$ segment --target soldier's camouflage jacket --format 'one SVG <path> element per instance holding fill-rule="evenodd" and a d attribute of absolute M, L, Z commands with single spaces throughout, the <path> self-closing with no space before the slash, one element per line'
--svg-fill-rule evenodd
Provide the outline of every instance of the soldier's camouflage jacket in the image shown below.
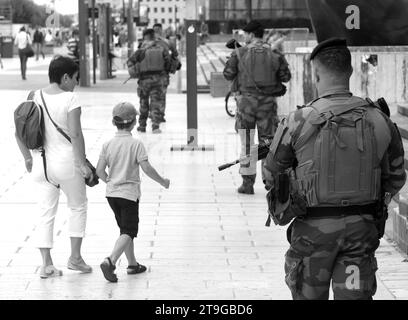
<path fill-rule="evenodd" d="M 157 43 L 158 45 L 163 46 L 160 41 L 156 40 L 152 40 L 154 41 L 143 41 L 143 42 L 138 50 L 134 52 L 130 58 L 129 59 L 129 63 L 132 64 L 140 63 L 144 58 L 145 56 L 145 49 L 150 46 L 154 44 L 152 43 Z M 163 57 L 165 65 L 165 71 L 158 73 L 157 72 L 145 73 L 141 74 L 139 79 L 143 79 L 151 77 L 153 75 L 158 76 L 156 75 L 160 75 L 163 77 L 167 77 L 168 70 L 170 70 L 171 59 L 170 54 L 168 50 L 164 50 L 163 53 Z"/>

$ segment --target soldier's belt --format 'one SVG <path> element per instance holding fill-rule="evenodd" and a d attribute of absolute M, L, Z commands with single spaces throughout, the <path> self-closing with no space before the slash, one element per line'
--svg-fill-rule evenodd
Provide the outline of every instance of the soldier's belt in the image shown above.
<path fill-rule="evenodd" d="M 360 215 L 367 214 L 376 215 L 377 205 L 376 203 L 365 205 L 356 205 L 341 207 L 307 207 L 307 212 L 306 217 L 318 218 L 325 217 L 335 217 L 353 215 Z"/>

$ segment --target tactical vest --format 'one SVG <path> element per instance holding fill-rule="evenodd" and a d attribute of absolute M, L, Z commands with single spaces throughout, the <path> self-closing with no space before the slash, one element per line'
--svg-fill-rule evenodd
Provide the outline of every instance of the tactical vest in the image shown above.
<path fill-rule="evenodd" d="M 377 143 L 374 132 L 374 125 L 367 116 L 370 105 L 365 101 L 356 97 L 351 97 L 348 101 L 341 103 L 327 99 L 320 99 L 320 102 L 326 105 L 325 111 L 321 113 L 311 105 L 313 109 L 306 121 L 312 126 L 298 136 L 294 145 L 297 155 L 298 164 L 296 168 L 296 174 L 301 192 L 306 198 L 308 207 L 339 207 L 353 205 L 363 205 L 375 202 L 380 198 L 381 174 L 380 161 L 377 154 Z"/>
<path fill-rule="evenodd" d="M 245 52 L 239 57 L 240 61 L 240 69 L 239 78 L 239 82 L 240 88 L 258 91 L 258 88 L 271 88 L 280 87 L 280 83 L 277 78 L 277 72 L 279 68 L 279 58 L 278 54 L 272 51 L 272 50 L 269 44 L 259 42 L 250 44 L 245 49 L 247 50 L 240 50 L 237 52 Z"/>
<path fill-rule="evenodd" d="M 164 71 L 165 71 L 165 63 L 163 55 L 165 50 L 163 47 L 156 43 L 153 44 L 145 49 L 145 56 L 143 60 L 141 61 L 140 66 L 140 73 L 158 73 Z"/>

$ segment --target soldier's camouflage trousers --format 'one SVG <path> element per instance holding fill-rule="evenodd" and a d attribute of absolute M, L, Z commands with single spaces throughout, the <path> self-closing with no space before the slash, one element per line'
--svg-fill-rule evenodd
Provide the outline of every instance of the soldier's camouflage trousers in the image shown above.
<path fill-rule="evenodd" d="M 166 100 L 167 88 L 169 84 L 170 75 L 166 75 L 165 77 L 164 75 L 164 84 L 165 88 L 164 91 L 163 100 L 161 101 L 160 110 L 160 117 L 163 118 L 164 118 L 165 114 L 166 104 Z"/>
<path fill-rule="evenodd" d="M 165 79 L 161 76 L 153 75 L 147 78 L 141 79 L 138 82 L 138 87 L 137 92 L 140 99 L 140 108 L 139 125 L 142 127 L 146 127 L 146 123 L 150 109 L 152 120 L 152 126 L 158 127 L 160 123 L 160 110 L 162 107 L 166 90 Z"/>
<path fill-rule="evenodd" d="M 351 215 L 342 217 L 297 219 L 292 223 L 290 235 L 291 245 L 285 256 L 285 281 L 291 291 L 293 299 L 329 299 L 330 280 L 332 281 L 333 295 L 334 299 L 343 300 L 372 299 L 377 287 L 375 273 L 377 269 L 377 263 L 374 254 L 379 245 L 378 234 L 372 215 Z"/>
<path fill-rule="evenodd" d="M 236 128 L 239 134 L 241 142 L 241 157 L 250 154 L 251 147 L 254 145 L 255 127 L 258 131 L 258 140 L 260 144 L 264 139 L 272 139 L 279 123 L 279 119 L 277 115 L 277 106 L 276 97 L 246 94 L 241 94 L 236 97 L 237 101 Z M 248 161 L 241 161 L 239 173 L 242 175 L 256 175 L 257 155 L 254 154 Z M 262 165 L 264 164 L 264 160 L 262 160 Z"/>

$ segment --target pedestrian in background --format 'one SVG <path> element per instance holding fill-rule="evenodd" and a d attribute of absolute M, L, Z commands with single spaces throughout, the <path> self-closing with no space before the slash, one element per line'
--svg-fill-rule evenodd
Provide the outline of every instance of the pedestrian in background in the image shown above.
<path fill-rule="evenodd" d="M 163 100 L 161 102 L 160 109 L 160 113 L 159 122 L 166 122 L 165 118 L 166 100 L 167 89 L 169 85 L 170 77 L 170 73 L 175 73 L 177 66 L 178 61 L 179 63 L 178 55 L 179 55 L 174 41 L 171 41 L 163 36 L 162 24 L 156 23 L 153 27 L 155 33 L 155 37 L 158 42 L 165 50 L 169 51 L 170 55 L 171 68 L 163 77 L 165 88 L 164 94 L 162 96 Z"/>
<path fill-rule="evenodd" d="M 2 41 L 0 41 L 0 65 L 2 70 L 4 68 L 2 60 L 2 52 L 1 54 L 2 50 Z M 0 34 L 0 38 L 1 40 L 1 36 Z"/>
<path fill-rule="evenodd" d="M 277 114 L 277 107 L 276 97 L 284 94 L 287 90 L 281 82 L 287 82 L 292 78 L 287 61 L 282 54 L 272 49 L 270 45 L 263 41 L 264 27 L 257 21 L 252 21 L 243 28 L 246 45 L 235 49 L 228 60 L 224 69 L 224 77 L 230 81 L 234 81 L 237 91 L 236 97 L 237 103 L 236 126 L 240 136 L 241 144 L 241 156 L 250 155 L 254 142 L 255 129 L 257 126 L 259 143 L 265 143 L 273 138 L 279 121 Z M 238 189 L 238 193 L 253 194 L 256 175 L 256 164 L 258 159 L 255 154 L 240 163 L 240 173 L 243 179 L 243 183 Z"/>
<path fill-rule="evenodd" d="M 79 57 L 80 59 L 79 52 L 79 30 L 75 29 L 72 32 L 71 36 L 68 41 L 67 47 L 68 51 L 68 56 L 72 59 L 79 64 Z"/>
<path fill-rule="evenodd" d="M 18 47 L 18 51 L 20 60 L 20 65 L 22 80 L 26 80 L 26 76 L 27 62 L 28 58 L 25 52 L 25 48 L 33 43 L 32 42 L 30 35 L 26 32 L 26 30 L 24 26 L 20 28 L 20 30 L 15 39 L 14 44 Z"/>
<path fill-rule="evenodd" d="M 33 39 L 34 48 L 36 55 L 36 59 L 38 62 L 39 58 L 39 57 L 40 52 L 44 60 L 45 58 L 45 56 L 43 51 L 44 41 L 44 35 L 41 30 L 37 27 L 34 34 Z"/>
<path fill-rule="evenodd" d="M 71 253 L 67 265 L 68 269 L 76 270 L 86 273 L 91 272 L 92 268 L 85 263 L 81 255 L 82 240 L 85 235 L 85 231 L 87 216 L 87 201 L 85 178 L 91 177 L 92 171 L 86 164 L 84 139 L 81 127 L 81 107 L 76 95 L 73 91 L 78 82 L 79 67 L 71 58 L 59 56 L 52 60 L 49 67 L 49 85 L 43 89 L 35 92 L 34 101 L 43 108 L 45 139 L 44 146 L 46 161 L 46 172 L 40 152 L 36 151 L 32 154 L 22 142 L 17 139 L 18 144 L 24 157 L 27 171 L 31 172 L 37 194 L 39 217 L 33 240 L 40 251 L 43 262 L 40 271 L 40 277 L 44 279 L 51 277 L 62 276 L 63 272 L 55 267 L 51 255 L 53 244 L 54 221 L 57 213 L 60 191 L 64 192 L 70 212 L 68 219 L 68 234 L 71 240 Z M 59 132 L 51 121 L 51 118 L 71 139 L 71 143 Z M 49 114 L 45 110 L 45 103 Z"/>
<path fill-rule="evenodd" d="M 137 91 L 140 99 L 140 110 L 139 125 L 137 129 L 140 132 L 146 132 L 147 120 L 150 111 L 152 122 L 152 132 L 156 134 L 161 133 L 160 127 L 161 119 L 161 110 L 166 92 L 167 84 L 167 76 L 170 69 L 170 56 L 169 51 L 159 44 L 155 37 L 155 33 L 153 29 L 146 29 L 143 33 L 143 42 L 141 46 L 129 59 L 129 65 L 138 66 L 139 73 L 138 78 L 138 87 Z"/>
<path fill-rule="evenodd" d="M 126 101 L 115 106 L 112 113 L 113 118 L 112 122 L 117 128 L 117 132 L 114 138 L 104 144 L 101 152 L 97 167 L 97 174 L 106 184 L 106 194 L 107 200 L 115 215 L 116 220 L 120 230 L 120 235 L 116 242 L 113 250 L 110 256 L 105 258 L 100 266 L 106 280 L 113 282 L 117 282 L 118 278 L 114 272 L 116 263 L 124 251 L 128 261 L 127 274 L 138 274 L 146 271 L 146 266 L 137 263 L 134 252 L 134 238 L 138 235 L 139 213 L 139 203 L 141 195 L 141 182 L 139 174 L 139 167 L 141 167 L 145 174 L 168 190 L 170 181 L 161 177 L 148 161 L 148 156 L 145 148 L 143 144 L 140 140 L 133 138 L 131 132 L 134 128 L 137 121 L 136 117 L 138 113 L 135 107 Z M 109 167 L 109 174 L 104 170 Z"/>

